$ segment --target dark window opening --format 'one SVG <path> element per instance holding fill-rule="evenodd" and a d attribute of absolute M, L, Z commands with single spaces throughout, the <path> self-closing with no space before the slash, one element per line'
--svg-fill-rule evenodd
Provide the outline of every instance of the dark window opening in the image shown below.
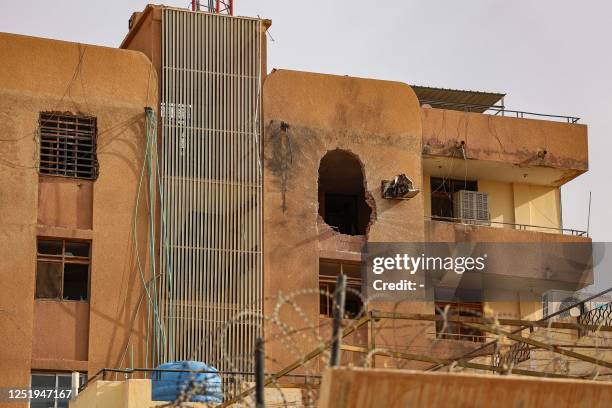
<path fill-rule="evenodd" d="M 472 341 L 475 342 L 483 342 L 486 337 L 482 331 L 463 325 L 457 322 L 453 322 L 440 320 L 436 322 L 436 334 L 438 338 L 446 339 Z M 445 309 L 448 305 L 447 318 L 454 317 L 477 317 L 479 318 L 483 316 L 483 305 L 479 302 L 435 302 L 436 307 L 435 314 L 439 316 L 444 315 Z"/>
<path fill-rule="evenodd" d="M 322 293 L 320 295 L 320 316 L 333 317 L 334 292 L 335 294 L 337 276 L 342 272 L 346 275 L 347 289 L 345 299 L 345 318 L 353 319 L 362 314 L 363 304 L 362 298 L 357 294 L 361 292 L 362 281 L 361 276 L 361 263 L 342 262 L 331 260 L 319 260 L 319 286 Z"/>
<path fill-rule="evenodd" d="M 40 144 L 40 174 L 87 179 L 96 179 L 98 171 L 96 148 L 96 117 L 74 115 L 67 113 L 41 112 L 39 116 Z"/>
<path fill-rule="evenodd" d="M 29 405 L 30 408 L 68 408 L 72 387 L 72 373 L 58 373 L 47 372 L 43 373 L 31 373 L 31 390 L 40 394 L 49 393 L 51 389 L 53 393 L 50 398 L 39 397 L 31 399 Z M 79 387 L 85 384 L 87 377 L 85 373 L 79 373 Z"/>
<path fill-rule="evenodd" d="M 88 284 L 88 277 L 89 265 L 75 264 L 66 263 L 64 267 L 63 286 L 63 299 L 68 300 L 87 300 Z"/>
<path fill-rule="evenodd" d="M 319 214 L 328 225 L 344 235 L 365 235 L 370 221 L 372 209 L 366 201 L 364 182 L 364 177 L 361 165 L 356 156 L 346 151 L 336 149 L 327 153 L 321 160 L 319 170 L 318 190 L 319 202 Z"/>
<path fill-rule="evenodd" d="M 458 180 L 436 178 L 432 177 L 430 181 L 431 195 L 431 213 L 432 219 L 437 219 L 441 220 L 448 219 L 457 218 L 453 209 L 453 193 L 461 190 L 472 191 L 478 191 L 476 181 Z"/>
<path fill-rule="evenodd" d="M 38 238 L 37 245 L 36 292 L 35 297 L 39 299 L 73 300 L 80 301 L 88 301 L 90 258 L 90 243 L 86 242 L 48 239 Z"/>

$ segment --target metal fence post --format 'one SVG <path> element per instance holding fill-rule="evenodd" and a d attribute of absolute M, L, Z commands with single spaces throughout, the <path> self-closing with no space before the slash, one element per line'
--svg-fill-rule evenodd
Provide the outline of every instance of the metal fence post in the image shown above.
<path fill-rule="evenodd" d="M 330 360 L 330 367 L 338 366 L 340 354 L 340 346 L 342 334 L 342 320 L 344 316 L 346 289 L 346 277 L 342 272 L 337 278 L 334 296 L 333 315 L 332 338 L 332 344 Z"/>
<path fill-rule="evenodd" d="M 263 342 L 261 338 L 257 336 L 255 343 L 255 382 L 256 387 L 255 391 L 256 403 L 256 408 L 265 408 L 264 395 L 264 351 Z"/>

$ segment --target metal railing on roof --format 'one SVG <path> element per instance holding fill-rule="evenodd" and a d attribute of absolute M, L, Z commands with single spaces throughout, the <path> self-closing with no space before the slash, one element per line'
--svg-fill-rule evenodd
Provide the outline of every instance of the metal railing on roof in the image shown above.
<path fill-rule="evenodd" d="M 552 233 L 583 237 L 589 237 L 586 231 L 573 229 L 542 226 L 526 224 L 512 223 L 502 222 L 496 221 L 459 218 L 436 216 L 425 216 L 426 220 L 449 222 L 466 225 L 483 226 L 485 227 L 493 225 L 494 226 L 498 225 L 502 227 L 507 226 L 513 229 L 528 231 Z"/>
<path fill-rule="evenodd" d="M 469 112 L 474 112 L 490 114 L 496 116 L 507 116 L 519 118 L 552 119 L 562 121 L 569 123 L 576 123 L 581 119 L 578 117 L 561 115 L 545 114 L 532 112 L 511 110 L 507 109 L 504 105 L 480 105 L 449 102 L 430 100 L 420 100 L 421 105 L 428 105 L 434 108 L 450 109 Z"/>

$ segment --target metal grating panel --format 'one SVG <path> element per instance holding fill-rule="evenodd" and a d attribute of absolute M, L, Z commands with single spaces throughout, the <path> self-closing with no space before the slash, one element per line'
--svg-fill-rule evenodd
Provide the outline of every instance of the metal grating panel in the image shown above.
<path fill-rule="evenodd" d="M 505 94 L 488 92 L 428 87 L 411 85 L 421 104 L 429 104 L 434 107 L 440 107 L 445 109 L 458 110 L 462 111 L 466 110 L 466 106 L 470 107 L 469 111 L 482 113 L 501 102 L 502 106 Z"/>
<path fill-rule="evenodd" d="M 39 117 L 40 147 L 40 163 L 39 170 L 41 174 L 88 179 L 97 179 L 96 143 L 96 117 L 83 116 L 64 113 L 46 112 L 40 112 Z"/>
<path fill-rule="evenodd" d="M 262 174 L 260 151 L 261 45 L 262 20 L 242 18 L 165 8 L 162 17 L 162 82 L 160 111 L 162 122 L 161 198 L 162 202 L 162 241 L 160 257 L 161 276 L 159 298 L 164 334 L 158 362 L 193 359 L 211 364 L 222 370 L 252 371 L 252 349 L 260 328 L 258 317 L 227 324 L 241 313 L 260 314 L 262 307 Z"/>

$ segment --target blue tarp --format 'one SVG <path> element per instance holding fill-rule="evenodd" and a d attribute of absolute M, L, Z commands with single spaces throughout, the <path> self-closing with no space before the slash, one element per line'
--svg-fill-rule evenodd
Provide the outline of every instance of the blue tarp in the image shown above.
<path fill-rule="evenodd" d="M 187 389 L 192 382 L 197 386 L 199 391 L 186 401 L 209 403 L 221 403 L 222 399 L 221 378 L 215 367 L 196 361 L 177 361 L 159 365 L 157 368 L 167 370 L 189 370 L 189 372 L 154 372 L 151 377 L 152 381 L 152 401 L 175 401 L 183 391 Z M 204 371 L 199 373 L 194 373 L 194 371 Z"/>

